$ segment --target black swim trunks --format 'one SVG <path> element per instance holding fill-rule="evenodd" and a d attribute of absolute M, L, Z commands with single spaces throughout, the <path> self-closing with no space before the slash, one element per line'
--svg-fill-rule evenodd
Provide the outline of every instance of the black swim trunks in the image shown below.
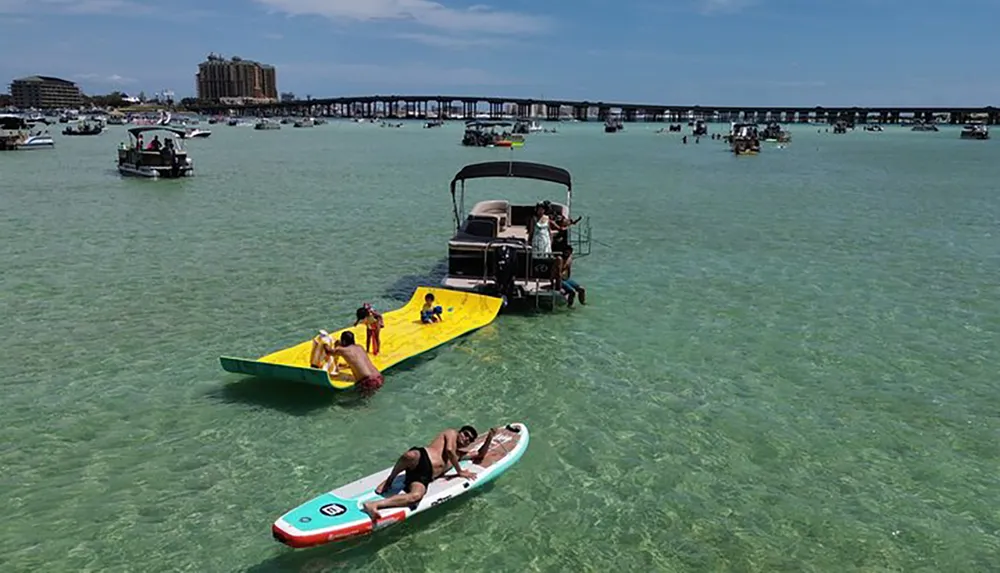
<path fill-rule="evenodd" d="M 414 482 L 422 483 L 426 488 L 432 480 L 433 482 L 433 470 L 431 462 L 425 448 L 421 447 L 413 447 L 408 451 L 415 451 L 419 452 L 419 459 L 416 468 L 406 470 L 405 475 L 405 489 L 409 491 L 410 485 Z"/>

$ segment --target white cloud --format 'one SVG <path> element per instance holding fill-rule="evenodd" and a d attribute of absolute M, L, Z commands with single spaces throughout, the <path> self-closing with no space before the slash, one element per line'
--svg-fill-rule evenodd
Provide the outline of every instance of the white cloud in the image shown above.
<path fill-rule="evenodd" d="M 510 44 L 507 41 L 492 37 L 487 38 L 479 37 L 467 37 L 420 33 L 402 33 L 392 36 L 397 39 L 412 41 L 434 47 L 445 48 L 493 47 L 497 47 Z"/>
<path fill-rule="evenodd" d="M 543 17 L 515 12 L 498 11 L 483 5 L 477 5 L 466 9 L 448 7 L 441 3 L 428 0 L 254 0 L 276 11 L 293 15 L 318 15 L 334 20 L 349 20 L 366 22 L 391 20 L 396 21 L 407 21 L 428 27 L 446 30 L 491 32 L 499 34 L 512 33 L 538 33 L 549 29 L 549 20 Z"/>
<path fill-rule="evenodd" d="M 405 84 L 417 88 L 435 88 L 445 86 L 494 86 L 517 85 L 518 80 L 505 74 L 496 74 L 482 69 L 462 67 L 454 68 L 439 67 L 420 63 L 387 66 L 378 64 L 278 63 L 276 66 L 284 77 L 300 76 L 310 79 L 320 79 L 362 84 L 381 85 L 393 87 Z"/>
<path fill-rule="evenodd" d="M 133 13 L 150 11 L 150 6 L 129 0 L 0 0 L 0 13 L 13 14 L 38 13 L 50 13 L 78 15 L 83 14 L 93 14 L 118 13 L 125 11 Z"/>
<path fill-rule="evenodd" d="M 105 75 L 93 73 L 87 73 L 85 74 L 79 74 L 72 76 L 76 79 L 100 84 L 119 85 L 131 84 L 137 81 L 133 78 L 125 77 L 118 74 Z"/>

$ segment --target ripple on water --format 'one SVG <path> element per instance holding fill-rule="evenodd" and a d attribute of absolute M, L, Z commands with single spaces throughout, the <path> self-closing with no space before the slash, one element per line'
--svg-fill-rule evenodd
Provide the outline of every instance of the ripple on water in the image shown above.
<path fill-rule="evenodd" d="M 497 155 L 458 147 L 460 128 L 388 130 L 339 122 L 312 130 L 267 132 L 218 127 L 211 140 L 190 142 L 200 173 L 188 181 L 149 183 L 83 167 L 108 162 L 107 139 L 65 140 L 54 153 L 5 156 L 0 235 L 3 390 L 0 407 L 9 438 L 0 444 L 5 521 L 25 525 L 0 529 L 2 564 L 10 570 L 159 571 L 511 570 L 516 571 L 986 571 L 1000 552 L 996 367 L 1000 291 L 995 276 L 1000 205 L 991 182 L 995 141 L 969 147 L 950 129 L 932 137 L 899 130 L 831 137 L 803 129 L 787 149 L 736 160 L 714 143 L 684 146 L 639 124 L 610 140 L 592 126 L 567 126 L 558 133 L 533 136 L 517 157 L 567 166 L 575 177 L 574 208 L 591 215 L 600 245 L 574 269 L 592 304 L 547 315 L 510 316 L 391 373 L 375 399 L 363 400 L 221 372 L 218 355 L 256 356 L 301 340 L 307 332 L 348 323 L 360 301 L 393 308 L 417 285 L 437 282 L 451 225 L 447 183 L 461 165 Z M 530 425 L 533 443 L 520 464 L 481 492 L 360 543 L 293 552 L 270 540 L 269 525 L 284 511 L 318 493 L 389 465 L 402 450 L 430 439 L 441 427 L 469 422 L 483 428 L 516 419 Z M 468 198 L 560 199 L 558 189 L 499 181 L 475 181 Z"/>

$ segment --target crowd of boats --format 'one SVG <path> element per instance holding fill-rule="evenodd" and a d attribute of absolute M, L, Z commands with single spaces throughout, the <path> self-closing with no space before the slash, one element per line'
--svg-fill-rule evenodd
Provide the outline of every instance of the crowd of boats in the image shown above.
<path fill-rule="evenodd" d="M 113 112 L 109 114 L 98 113 L 85 115 L 72 111 L 54 115 L 43 115 L 39 113 L 0 113 L 0 151 L 43 149 L 54 148 L 56 142 L 49 130 L 49 126 L 55 124 L 66 124 L 60 133 L 64 136 L 99 136 L 106 132 L 108 126 L 125 125 L 148 126 L 170 126 L 182 131 L 176 136 L 181 139 L 205 138 L 211 136 L 211 131 L 198 128 L 199 120 L 196 116 L 173 117 L 170 113 L 163 112 L 129 115 Z"/>
<path fill-rule="evenodd" d="M 776 122 L 769 122 L 762 130 L 758 123 L 731 123 L 729 133 L 720 137 L 729 144 L 732 152 L 737 155 L 755 155 L 761 152 L 761 142 L 777 142 L 780 148 L 791 141 L 791 133 Z M 983 140 L 990 139 L 987 125 L 980 123 L 966 124 L 960 132 L 960 139 Z M 843 121 L 838 121 L 826 130 L 836 134 L 843 134 L 855 130 L 857 126 Z M 920 132 L 939 132 L 939 128 L 932 122 L 916 121 L 912 125 L 910 130 Z M 707 134 L 707 127 L 700 121 L 689 124 L 694 127 L 692 135 L 699 137 Z M 877 124 L 863 124 L 863 130 L 867 132 L 884 132 L 883 126 Z M 675 132 L 681 130 L 679 124 L 669 126 L 669 132 Z"/>
<path fill-rule="evenodd" d="M 81 113 L 74 109 L 44 115 L 38 112 L 0 114 L 0 150 L 23 150 L 53 148 L 56 141 L 49 132 L 48 126 L 57 123 L 65 125 L 61 133 L 65 136 L 97 136 L 106 132 L 107 127 L 112 125 L 135 126 L 129 129 L 132 139 L 119 149 L 119 169 L 123 174 L 154 178 L 182 177 L 193 173 L 191 162 L 180 144 L 180 140 L 209 137 L 212 131 L 198 127 L 202 119 L 192 114 L 172 114 L 165 111 L 133 113 L 123 113 L 118 111 Z M 703 137 L 725 141 L 735 155 L 755 155 L 761 153 L 761 142 L 777 142 L 780 148 L 791 141 L 791 134 L 779 122 L 768 122 L 763 127 L 755 122 L 735 122 L 730 124 L 728 132 L 709 135 L 708 123 L 702 119 L 691 119 L 688 123 L 696 143 Z M 460 144 L 470 147 L 522 147 L 527 134 L 556 133 L 558 129 L 545 127 L 535 119 L 519 118 L 510 120 L 477 119 L 466 121 Z M 278 130 L 287 125 L 297 128 L 310 128 L 328 123 L 324 117 L 267 117 L 251 118 L 217 116 L 206 119 L 209 125 L 222 123 L 231 127 L 251 126 L 256 130 Z M 146 149 L 134 140 L 146 130 L 134 128 L 166 128 L 172 144 Z M 960 132 L 960 139 L 981 140 L 990 139 L 988 127 L 982 123 L 969 123 Z M 376 124 L 384 128 L 402 128 L 405 122 L 389 121 L 385 118 L 353 118 L 354 122 Z M 605 133 L 619 133 L 625 129 L 620 116 L 608 116 L 603 125 Z M 834 134 L 843 134 L 854 130 L 859 126 L 838 120 L 826 129 Z M 940 131 L 934 121 L 915 120 L 910 128 L 917 132 Z M 672 123 L 655 133 L 674 133 L 683 131 L 681 123 Z M 859 125 L 866 132 L 882 132 L 882 125 L 868 123 Z M 423 128 L 441 127 L 445 122 L 439 118 L 424 122 Z"/>

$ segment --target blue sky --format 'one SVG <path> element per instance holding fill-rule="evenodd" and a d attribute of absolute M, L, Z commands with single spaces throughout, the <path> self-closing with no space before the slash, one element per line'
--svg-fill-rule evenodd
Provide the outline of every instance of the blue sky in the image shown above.
<path fill-rule="evenodd" d="M 377 94 L 501 95 L 649 103 L 720 105 L 1000 105 L 1000 82 L 991 61 L 999 46 L 991 24 L 1000 21 L 1000 0 L 512 0 L 486 5 L 477 0 L 0 0 L 0 81 L 37 73 L 76 80 L 87 93 L 171 89 L 180 97 L 193 95 L 196 66 L 210 51 L 276 64 L 279 90 L 314 97 Z"/>

